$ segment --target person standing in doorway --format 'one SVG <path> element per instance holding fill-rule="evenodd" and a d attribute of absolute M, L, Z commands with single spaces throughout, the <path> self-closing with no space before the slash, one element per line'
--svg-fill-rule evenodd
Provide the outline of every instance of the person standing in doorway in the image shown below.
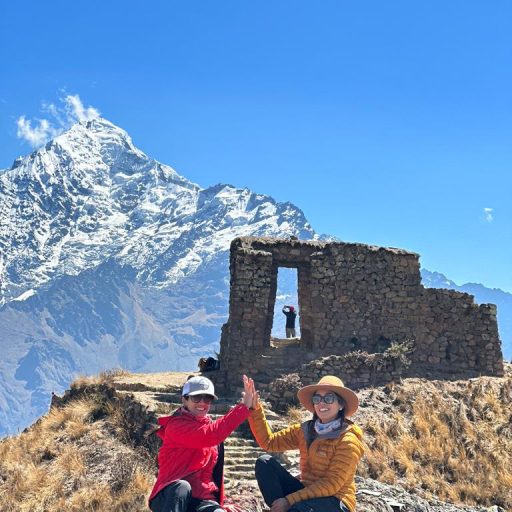
<path fill-rule="evenodd" d="M 295 323 L 297 314 L 293 305 L 285 305 L 282 310 L 282 311 L 286 317 L 286 338 L 292 338 L 296 337 Z"/>

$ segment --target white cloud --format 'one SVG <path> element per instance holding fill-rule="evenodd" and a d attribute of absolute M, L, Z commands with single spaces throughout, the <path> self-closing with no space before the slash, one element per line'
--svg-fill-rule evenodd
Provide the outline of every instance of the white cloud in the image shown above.
<path fill-rule="evenodd" d="M 80 98 L 77 93 L 77 95 L 67 95 L 64 99 L 66 111 L 68 115 L 68 119 L 74 119 L 80 121 L 87 121 L 99 117 L 100 115 L 99 111 L 93 107 L 89 107 L 85 108 Z"/>
<path fill-rule="evenodd" d="M 70 94 L 62 95 L 59 99 L 60 106 L 53 103 L 42 102 L 42 111 L 49 117 L 46 119 L 39 119 L 29 120 L 23 115 L 17 119 L 17 137 L 29 143 L 33 147 L 39 147 L 50 139 L 61 133 L 77 122 L 90 120 L 100 116 L 100 112 L 95 108 L 91 106 L 85 107 L 78 94 L 73 95 Z"/>
<path fill-rule="evenodd" d="M 54 103 L 50 103 L 42 102 L 42 111 L 47 114 L 51 116 L 58 126 L 64 126 L 66 123 L 66 119 L 63 112 L 57 108 L 57 107 Z"/>
<path fill-rule="evenodd" d="M 32 127 L 32 121 L 26 119 L 25 116 L 20 116 L 17 121 L 17 137 L 26 140 L 32 147 L 37 147 L 43 144 L 48 140 L 60 132 L 53 127 L 49 121 L 45 119 L 34 120 L 35 125 Z"/>
<path fill-rule="evenodd" d="M 484 217 L 486 222 L 490 222 L 489 223 L 493 221 L 493 213 L 494 209 L 493 208 L 489 208 L 485 207 L 487 208 L 483 208 Z"/>

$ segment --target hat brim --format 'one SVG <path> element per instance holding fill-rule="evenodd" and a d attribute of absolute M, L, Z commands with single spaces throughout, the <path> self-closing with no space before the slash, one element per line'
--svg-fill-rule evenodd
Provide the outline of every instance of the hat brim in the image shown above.
<path fill-rule="evenodd" d="M 303 387 L 298 391 L 297 395 L 300 402 L 308 411 L 314 413 L 314 406 L 312 402 L 312 397 L 315 392 L 321 390 L 334 392 L 342 398 L 345 402 L 345 406 L 344 411 L 347 418 L 353 415 L 357 411 L 359 404 L 359 400 L 356 394 L 350 389 L 345 387 L 325 384 L 325 385 L 316 384 Z"/>

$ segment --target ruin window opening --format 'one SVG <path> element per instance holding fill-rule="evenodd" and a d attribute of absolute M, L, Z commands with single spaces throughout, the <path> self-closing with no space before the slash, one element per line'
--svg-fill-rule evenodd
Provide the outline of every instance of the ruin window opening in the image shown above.
<path fill-rule="evenodd" d="M 278 267 L 277 272 L 277 286 L 274 307 L 272 329 L 271 334 L 272 338 L 282 339 L 286 339 L 286 317 L 283 313 L 282 310 L 285 305 L 293 305 L 298 314 L 295 320 L 295 324 L 296 338 L 300 338 L 300 324 L 299 320 L 300 312 L 300 308 L 298 302 L 298 272 L 297 268 Z"/>

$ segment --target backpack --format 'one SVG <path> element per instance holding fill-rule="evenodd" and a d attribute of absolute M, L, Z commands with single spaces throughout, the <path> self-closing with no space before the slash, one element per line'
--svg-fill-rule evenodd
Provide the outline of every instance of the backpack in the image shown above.
<path fill-rule="evenodd" d="M 215 358 L 211 357 L 206 358 L 202 357 L 199 361 L 198 365 L 201 372 L 205 372 L 217 370 L 220 368 L 220 361 L 216 360 Z"/>

